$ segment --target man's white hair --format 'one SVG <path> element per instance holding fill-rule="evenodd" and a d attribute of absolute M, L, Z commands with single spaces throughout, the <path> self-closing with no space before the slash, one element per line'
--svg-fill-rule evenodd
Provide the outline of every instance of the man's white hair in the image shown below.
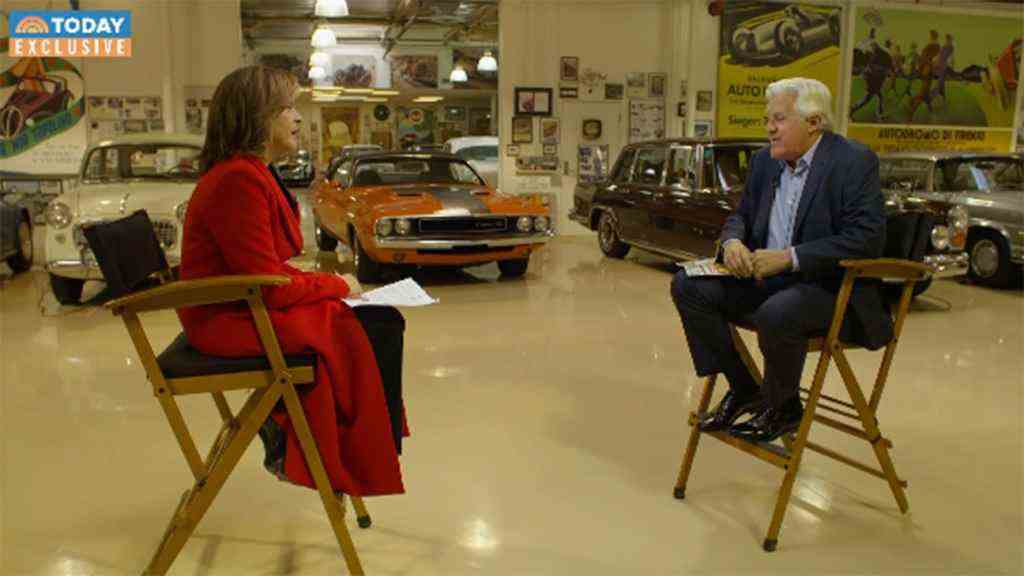
<path fill-rule="evenodd" d="M 800 115 L 805 120 L 813 116 L 821 117 L 822 128 L 826 130 L 832 130 L 833 125 L 832 110 L 832 97 L 829 89 L 825 84 L 817 80 L 797 77 L 779 80 L 769 85 L 766 91 L 766 99 L 769 101 L 784 93 L 792 94 L 796 97 L 795 108 Z"/>

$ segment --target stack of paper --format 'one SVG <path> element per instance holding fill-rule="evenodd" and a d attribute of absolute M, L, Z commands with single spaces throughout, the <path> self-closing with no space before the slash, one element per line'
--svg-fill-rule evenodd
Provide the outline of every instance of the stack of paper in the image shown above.
<path fill-rule="evenodd" d="M 434 304 L 439 301 L 425 292 L 421 286 L 411 278 L 407 278 L 400 281 L 377 288 L 354 297 L 344 299 L 345 303 L 352 307 L 368 305 L 380 305 L 400 307 L 409 307 L 424 306 Z"/>
<path fill-rule="evenodd" d="M 677 266 L 681 267 L 685 270 L 688 277 L 707 276 L 727 276 L 731 274 L 723 265 L 719 264 L 712 258 L 682 262 L 677 262 Z"/>

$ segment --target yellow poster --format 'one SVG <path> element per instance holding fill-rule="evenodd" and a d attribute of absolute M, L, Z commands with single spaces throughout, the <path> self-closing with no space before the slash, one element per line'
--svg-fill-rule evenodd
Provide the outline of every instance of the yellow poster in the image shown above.
<path fill-rule="evenodd" d="M 827 85 L 836 99 L 841 64 L 840 43 L 842 12 L 840 8 L 797 4 L 783 4 L 758 1 L 737 1 L 728 3 L 722 17 L 718 82 L 717 121 L 717 137 L 764 137 L 763 121 L 765 105 L 765 91 L 770 82 L 789 77 L 815 78 Z"/>
<path fill-rule="evenodd" d="M 850 125 L 847 136 L 866 145 L 879 154 L 906 151 L 937 150 L 951 150 L 969 152 L 1009 151 L 1013 142 L 1013 131 L 1008 129 L 997 129 L 921 126 L 882 126 Z"/>

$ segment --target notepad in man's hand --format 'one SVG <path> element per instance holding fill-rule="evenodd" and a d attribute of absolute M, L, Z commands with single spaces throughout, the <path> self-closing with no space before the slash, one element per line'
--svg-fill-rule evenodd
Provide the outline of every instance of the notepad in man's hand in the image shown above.
<path fill-rule="evenodd" d="M 439 302 L 425 292 L 422 287 L 411 278 L 407 278 L 400 281 L 377 288 L 354 297 L 342 300 L 351 307 L 370 305 L 382 305 L 400 307 L 408 307 L 425 306 Z"/>
<path fill-rule="evenodd" d="M 718 263 L 712 258 L 675 263 L 686 271 L 688 277 L 707 276 L 729 276 L 732 274 L 724 266 Z"/>

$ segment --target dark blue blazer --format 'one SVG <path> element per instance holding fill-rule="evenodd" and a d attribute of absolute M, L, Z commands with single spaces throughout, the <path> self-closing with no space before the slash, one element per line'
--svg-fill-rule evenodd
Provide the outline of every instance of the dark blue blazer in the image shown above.
<path fill-rule="evenodd" d="M 826 131 L 823 135 L 814 156 L 797 211 L 792 240 L 799 264 L 798 276 L 801 281 L 817 283 L 837 293 L 844 273 L 838 264 L 843 259 L 881 258 L 885 244 L 886 215 L 879 180 L 879 163 L 877 155 L 863 145 Z M 721 240 L 739 239 L 751 250 L 764 249 L 767 243 L 771 209 L 783 169 L 782 163 L 770 157 L 769 149 L 765 148 L 755 154 L 740 204 L 724 223 Z M 892 319 L 877 282 L 858 282 L 851 297 L 848 313 L 849 339 L 870 349 L 882 347 L 892 338 Z"/>

